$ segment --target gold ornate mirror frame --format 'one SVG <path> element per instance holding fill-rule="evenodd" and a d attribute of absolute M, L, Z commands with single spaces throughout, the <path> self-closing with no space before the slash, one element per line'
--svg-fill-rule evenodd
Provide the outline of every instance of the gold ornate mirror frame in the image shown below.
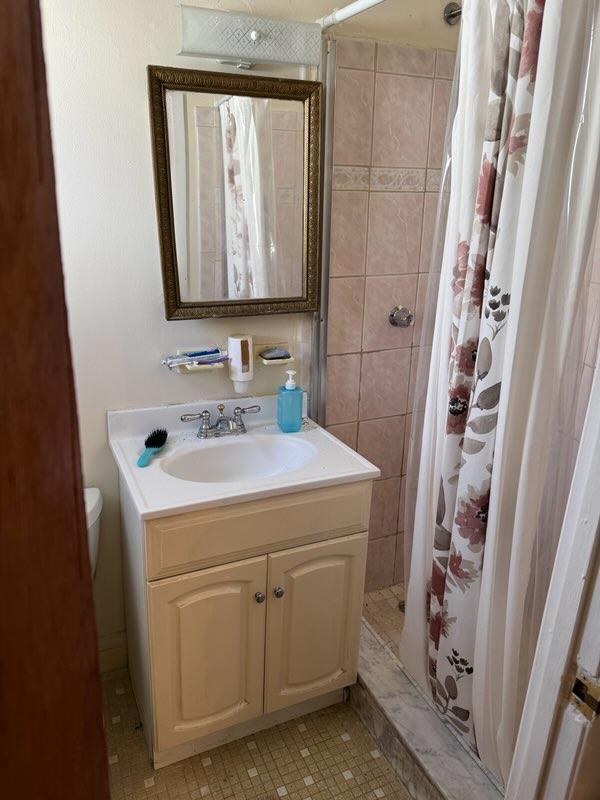
<path fill-rule="evenodd" d="M 320 180 L 320 112 L 321 86 L 319 82 L 222 73 L 157 66 L 148 66 L 148 77 L 157 209 L 166 318 L 172 320 L 317 311 L 319 299 L 319 202 Z M 181 299 L 178 276 L 174 228 L 173 203 L 170 174 L 169 148 L 166 108 L 166 90 L 192 91 L 302 101 L 304 108 L 304 192 L 303 235 L 303 296 L 290 298 L 186 302 Z"/>

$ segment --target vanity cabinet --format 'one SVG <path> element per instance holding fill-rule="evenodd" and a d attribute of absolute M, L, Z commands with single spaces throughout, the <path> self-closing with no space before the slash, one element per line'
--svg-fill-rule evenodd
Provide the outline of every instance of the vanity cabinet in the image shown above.
<path fill-rule="evenodd" d="M 355 681 L 360 614 L 367 544 L 366 533 L 325 543 L 301 547 L 149 584 L 149 627 L 158 749 L 162 750 L 346 686 Z"/>
<path fill-rule="evenodd" d="M 130 674 L 154 765 L 158 767 L 341 700 L 343 687 L 355 683 L 366 560 L 372 482 L 364 481 L 147 520 L 134 519 L 134 504 L 123 486 L 125 583 Z"/>

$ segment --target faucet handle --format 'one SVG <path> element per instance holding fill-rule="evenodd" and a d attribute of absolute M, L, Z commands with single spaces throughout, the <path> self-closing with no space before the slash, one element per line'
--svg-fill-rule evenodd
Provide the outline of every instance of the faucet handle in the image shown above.
<path fill-rule="evenodd" d="M 204 439 L 209 437 L 211 429 L 210 411 L 206 409 L 198 414 L 185 414 L 181 415 L 181 421 L 186 422 L 190 421 L 201 420 L 199 428 L 196 437 Z"/>
<path fill-rule="evenodd" d="M 183 414 L 180 418 L 182 422 L 186 422 L 195 421 L 199 419 L 206 420 L 210 421 L 210 412 L 206 409 L 199 413 L 189 413 Z"/>
<path fill-rule="evenodd" d="M 234 415 L 240 415 L 246 413 L 259 413 L 261 410 L 261 406 L 257 404 L 243 408 L 238 406 L 234 410 Z"/>
<path fill-rule="evenodd" d="M 258 413 L 261 409 L 260 405 L 254 405 L 243 408 L 239 406 L 235 407 L 234 412 L 233 420 L 235 425 L 237 429 L 237 433 L 246 433 L 246 428 L 244 423 L 242 419 L 242 415 L 246 413 Z"/>
<path fill-rule="evenodd" d="M 238 425 L 243 425 L 242 418 L 242 414 L 251 413 L 257 413 L 261 411 L 261 405 L 253 405 L 243 408 L 239 406 L 235 407 L 233 414 L 234 418 Z"/>

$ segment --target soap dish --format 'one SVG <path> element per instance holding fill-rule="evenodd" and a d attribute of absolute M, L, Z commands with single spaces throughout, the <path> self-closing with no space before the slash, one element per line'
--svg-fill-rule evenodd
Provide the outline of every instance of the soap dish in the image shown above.
<path fill-rule="evenodd" d="M 257 359 L 262 362 L 265 366 L 284 365 L 294 362 L 295 360 L 294 356 L 292 356 L 287 342 L 281 342 L 277 343 L 274 343 L 259 345 L 260 349 L 257 354 Z M 280 357 L 265 358 L 262 353 L 270 353 L 281 353 Z"/>
<path fill-rule="evenodd" d="M 259 360 L 265 365 L 268 366 L 279 365 L 283 365 L 291 363 L 295 361 L 295 357 L 291 356 L 288 358 L 266 359 L 261 356 L 258 356 Z"/>

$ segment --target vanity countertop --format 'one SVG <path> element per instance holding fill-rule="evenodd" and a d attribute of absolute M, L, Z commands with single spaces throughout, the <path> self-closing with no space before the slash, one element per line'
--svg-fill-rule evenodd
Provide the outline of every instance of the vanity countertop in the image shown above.
<path fill-rule="evenodd" d="M 245 435 L 199 440 L 196 435 L 198 423 L 182 423 L 181 414 L 197 413 L 206 407 L 215 417 L 217 401 L 108 412 L 109 443 L 119 469 L 120 479 L 126 482 L 141 519 L 147 519 L 339 484 L 377 479 L 381 474 L 378 468 L 312 421 L 306 419 L 301 431 L 294 434 L 282 434 L 275 421 L 276 397 L 259 397 L 225 401 L 226 414 L 231 414 L 235 405 L 261 404 L 261 413 L 243 417 L 248 431 Z M 166 447 L 147 468 L 136 467 L 136 460 L 144 448 L 144 439 L 151 430 L 159 427 L 166 428 L 169 433 Z M 192 472 L 197 467 L 201 480 L 177 477 L 172 474 Z M 254 463 L 258 474 L 252 474 Z"/>

